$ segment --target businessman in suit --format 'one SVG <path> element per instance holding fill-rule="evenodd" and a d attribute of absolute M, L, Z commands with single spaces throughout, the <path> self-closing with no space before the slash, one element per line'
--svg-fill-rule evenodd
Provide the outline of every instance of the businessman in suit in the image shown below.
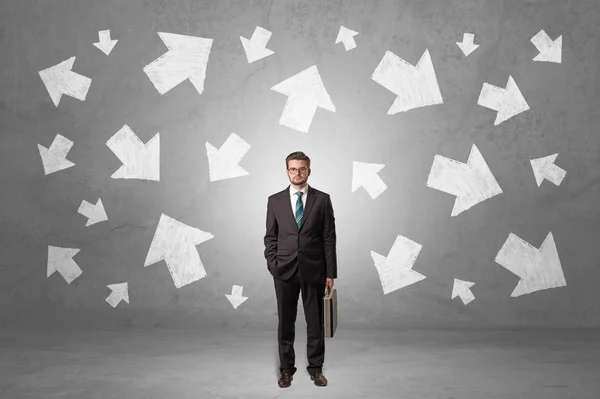
<path fill-rule="evenodd" d="M 267 268 L 274 278 L 279 322 L 278 327 L 278 343 L 281 375 L 278 381 L 280 387 L 289 387 L 296 371 L 294 350 L 295 326 L 299 293 L 301 291 L 307 327 L 307 354 L 308 362 L 307 371 L 316 386 L 327 386 L 327 380 L 322 372 L 325 349 L 323 307 L 323 298 L 326 286 L 333 288 L 333 279 L 337 277 L 336 236 L 334 214 L 330 195 L 308 185 L 307 180 L 311 173 L 310 160 L 303 152 L 293 152 L 286 159 L 286 172 L 291 184 L 283 190 L 270 196 L 267 205 L 265 244 L 264 254 L 267 261 Z"/>

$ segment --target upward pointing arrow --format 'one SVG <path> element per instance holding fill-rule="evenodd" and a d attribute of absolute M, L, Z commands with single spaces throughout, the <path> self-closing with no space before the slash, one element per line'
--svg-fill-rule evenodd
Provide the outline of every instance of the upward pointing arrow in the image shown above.
<path fill-rule="evenodd" d="M 553 41 L 542 28 L 531 40 L 540 53 L 532 59 L 535 61 L 541 61 L 546 62 L 561 63 L 562 59 L 562 35 Z"/>
<path fill-rule="evenodd" d="M 144 71 L 152 82 L 160 94 L 164 94 L 187 79 L 189 79 L 199 93 L 202 94 L 204 87 L 204 82 L 206 74 L 206 69 L 213 40 L 205 38 L 160 32 L 158 34 L 169 50 L 164 54 L 143 68 Z"/>
<path fill-rule="evenodd" d="M 429 51 L 425 51 L 415 67 L 391 52 L 387 51 L 372 75 L 372 79 L 390 91 L 397 95 L 397 97 L 388 112 L 389 115 L 421 107 L 444 103 L 443 101 L 433 66 Z"/>
<path fill-rule="evenodd" d="M 177 289 L 183 286 L 198 280 L 206 276 L 207 274 L 195 246 L 214 237 L 211 233 L 194 228 L 184 224 L 162 213 L 143 267 L 151 265 L 164 259 Z"/>
<path fill-rule="evenodd" d="M 475 299 L 475 298 L 470 289 L 475 283 L 458 279 L 455 278 L 451 296 L 451 299 L 454 299 L 458 295 L 462 301 L 464 305 L 466 305 Z"/>
<path fill-rule="evenodd" d="M 352 186 L 351 192 L 354 193 L 361 185 L 365 189 L 372 199 L 376 198 L 387 189 L 387 186 L 377 173 L 386 165 L 382 164 L 368 163 L 353 161 Z"/>
<path fill-rule="evenodd" d="M 341 26 L 335 43 L 343 42 L 346 51 L 352 50 L 352 49 L 356 48 L 356 43 L 354 39 L 354 36 L 358 35 L 358 32 L 349 29 L 343 26 Z"/>
<path fill-rule="evenodd" d="M 470 55 L 473 51 L 479 47 L 479 45 L 474 44 L 474 34 L 470 33 L 464 33 L 463 36 L 463 41 L 461 42 L 456 42 L 456 43 L 465 55 L 466 56 Z"/>
<path fill-rule="evenodd" d="M 536 182 L 539 188 L 545 178 L 557 186 L 561 184 L 562 181 L 566 174 L 565 170 L 555 165 L 554 162 L 558 155 L 559 154 L 553 154 L 548 156 L 540 158 L 530 160 Z"/>
<path fill-rule="evenodd" d="M 335 112 L 335 107 L 325 88 L 315 64 L 303 71 L 272 87 L 271 89 L 282 94 L 288 95 L 288 99 L 286 103 L 281 117 L 279 123 L 283 125 L 302 132 L 307 133 L 317 108 L 321 107 L 333 112 Z"/>
<path fill-rule="evenodd" d="M 38 72 L 55 106 L 58 107 L 63 94 L 73 97 L 81 101 L 85 100 L 88 91 L 91 84 L 91 79 L 71 71 L 75 61 L 76 57 L 72 57 L 60 63 Z"/>
<path fill-rule="evenodd" d="M 119 40 L 111 40 L 110 30 L 103 30 L 98 32 L 99 42 L 93 43 L 95 47 L 96 47 L 102 51 L 108 56 L 112 50 L 118 41 Z"/>
<path fill-rule="evenodd" d="M 72 258 L 81 250 L 77 248 L 65 248 L 52 246 L 48 246 L 47 277 L 50 277 L 54 272 L 58 271 L 68 284 L 69 284 L 79 276 L 82 274 L 82 271 Z"/>

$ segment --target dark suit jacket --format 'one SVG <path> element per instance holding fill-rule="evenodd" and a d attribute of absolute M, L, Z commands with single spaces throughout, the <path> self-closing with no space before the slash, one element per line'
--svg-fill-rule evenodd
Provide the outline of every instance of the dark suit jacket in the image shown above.
<path fill-rule="evenodd" d="M 290 197 L 289 184 L 284 190 L 270 196 L 267 203 L 266 232 L 264 239 L 265 248 L 264 255 L 267 261 L 267 268 L 275 278 L 286 280 L 292 275 L 297 261 L 300 275 L 304 281 L 311 283 L 325 283 L 326 278 L 337 278 L 336 234 L 335 229 L 335 218 L 331 200 L 328 194 L 308 186 L 307 199 L 300 228 L 297 227 Z"/>

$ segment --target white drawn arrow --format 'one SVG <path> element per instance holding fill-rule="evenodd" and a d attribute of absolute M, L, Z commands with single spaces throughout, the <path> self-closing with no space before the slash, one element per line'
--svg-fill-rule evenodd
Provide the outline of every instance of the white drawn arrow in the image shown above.
<path fill-rule="evenodd" d="M 456 196 L 455 202 L 450 216 L 455 216 L 477 204 L 503 192 L 477 147 L 473 144 L 466 164 L 440 155 L 435 155 L 432 167 L 430 171 L 426 185 L 430 187 L 447 193 Z"/>
<path fill-rule="evenodd" d="M 71 71 L 76 57 L 72 57 L 60 63 L 38 72 L 50 96 L 57 108 L 63 94 L 73 97 L 81 101 L 85 100 L 88 91 L 92 80 L 89 78 Z"/>
<path fill-rule="evenodd" d="M 452 292 L 451 299 L 453 299 L 458 295 L 462 301 L 464 305 L 466 305 L 475 299 L 473 294 L 470 289 L 475 283 L 467 281 L 460 280 L 455 278 Z"/>
<path fill-rule="evenodd" d="M 214 237 L 211 233 L 194 228 L 184 224 L 164 214 L 162 214 L 143 267 L 151 265 L 164 259 L 172 277 L 176 288 L 180 288 L 186 285 L 205 277 L 207 274 L 195 246 Z"/>
<path fill-rule="evenodd" d="M 164 54 L 143 68 L 144 71 L 152 82 L 159 93 L 164 94 L 187 79 L 189 79 L 199 93 L 202 94 L 204 87 L 204 82 L 206 75 L 206 69 L 213 41 L 212 39 L 168 33 L 157 32 L 161 39 L 169 50 Z"/>
<path fill-rule="evenodd" d="M 111 40 L 110 30 L 103 30 L 98 32 L 99 42 L 93 43 L 93 45 L 99 49 L 107 55 L 109 55 L 112 50 L 118 41 L 119 40 Z"/>
<path fill-rule="evenodd" d="M 86 224 L 86 227 L 94 224 L 100 222 L 108 220 L 103 204 L 100 197 L 95 205 L 83 200 L 79 207 L 78 212 L 89 219 Z"/>
<path fill-rule="evenodd" d="M 352 49 L 356 48 L 356 43 L 354 39 L 354 36 L 358 35 L 358 32 L 349 29 L 343 26 L 341 26 L 336 39 L 336 44 L 342 41 L 346 51 L 352 50 Z"/>
<path fill-rule="evenodd" d="M 463 36 L 463 41 L 461 42 L 456 42 L 456 43 L 462 51 L 463 52 L 465 56 L 469 56 L 473 51 L 479 47 L 479 45 L 474 44 L 474 34 L 470 33 L 464 33 Z"/>
<path fill-rule="evenodd" d="M 249 298 L 247 297 L 242 296 L 243 290 L 243 286 L 235 285 L 233 285 L 232 288 L 231 294 L 225 294 L 225 295 L 235 309 L 244 302 Z"/>
<path fill-rule="evenodd" d="M 550 62 L 557 63 L 561 63 L 562 59 L 562 35 L 553 41 L 542 28 L 535 36 L 531 38 L 531 42 L 535 45 L 539 52 L 537 56 L 532 59 L 535 61 Z"/>
<path fill-rule="evenodd" d="M 69 284 L 79 276 L 82 274 L 82 271 L 74 260 L 72 258 L 81 250 L 76 248 L 65 248 L 52 246 L 48 246 L 47 277 L 50 277 L 54 272 L 58 271 L 67 283 Z"/>
<path fill-rule="evenodd" d="M 124 164 L 118 170 L 113 173 L 111 177 L 115 179 L 119 178 L 128 179 L 141 179 L 159 181 L 160 177 L 160 138 L 158 133 L 145 144 L 137 136 L 128 125 L 124 125 L 119 131 L 108 140 L 106 144 L 120 160 Z"/>
<path fill-rule="evenodd" d="M 496 256 L 495 261 L 508 270 L 520 278 L 519 282 L 510 297 L 515 297 L 541 290 L 564 286 L 567 286 L 553 236 L 550 231 L 539 249 L 537 249 L 514 234 L 510 233 L 506 241 Z"/>
<path fill-rule="evenodd" d="M 106 286 L 113 292 L 104 300 L 108 303 L 114 308 L 123 300 L 129 304 L 128 283 L 126 282 L 124 283 L 112 284 Z"/>
<path fill-rule="evenodd" d="M 74 166 L 74 163 L 65 158 L 73 145 L 73 141 L 70 140 L 59 134 L 57 134 L 49 148 L 47 148 L 39 144 L 38 145 L 39 152 L 42 160 L 45 175 L 52 173 Z"/>
<path fill-rule="evenodd" d="M 498 111 L 494 124 L 497 125 L 514 116 L 530 109 L 529 106 L 512 77 L 510 75 L 505 89 L 486 83 L 483 84 L 478 101 L 478 105 L 494 110 Z"/>
<path fill-rule="evenodd" d="M 352 188 L 351 192 L 353 193 L 362 186 L 365 189 L 372 199 L 376 198 L 387 189 L 387 186 L 377 173 L 386 165 L 382 164 L 368 163 L 353 161 Z"/>
<path fill-rule="evenodd" d="M 388 111 L 389 115 L 421 107 L 444 103 L 440 91 L 430 55 L 427 49 L 423 54 L 415 67 L 391 52 L 387 51 L 372 75 L 372 79 L 398 96 Z"/>
<path fill-rule="evenodd" d="M 302 132 L 307 133 L 317 108 L 320 107 L 335 112 L 335 107 L 325 88 L 315 64 L 303 71 L 272 87 L 271 89 L 284 95 L 288 95 L 288 99 L 285 106 L 279 122 L 280 124 Z"/>
<path fill-rule="evenodd" d="M 266 48 L 272 34 L 273 33 L 259 26 L 257 26 L 250 40 L 244 37 L 240 36 L 241 41 L 249 64 L 251 63 L 274 54 L 274 51 Z"/>
<path fill-rule="evenodd" d="M 220 149 L 218 149 L 207 142 L 205 143 L 209 165 L 210 182 L 214 181 L 244 176 L 250 174 L 244 169 L 238 165 L 241 160 L 249 150 L 251 146 L 234 132 L 227 139 Z"/>
<path fill-rule="evenodd" d="M 544 157 L 530 160 L 536 182 L 539 187 L 545 179 L 551 182 L 557 186 L 559 186 L 566 174 L 565 170 L 555 165 L 554 162 L 558 155 L 558 153 Z"/>
<path fill-rule="evenodd" d="M 387 257 L 387 258 L 371 250 L 371 256 L 377 269 L 382 286 L 384 295 L 407 286 L 413 284 L 426 278 L 427 277 L 411 269 L 418 255 L 423 246 L 403 236 L 398 235 Z"/>

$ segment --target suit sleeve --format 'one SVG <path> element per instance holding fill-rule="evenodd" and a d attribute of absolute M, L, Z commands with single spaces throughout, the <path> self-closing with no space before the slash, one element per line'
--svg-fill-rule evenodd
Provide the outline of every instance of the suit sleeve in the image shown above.
<path fill-rule="evenodd" d="M 265 258 L 267 261 L 267 269 L 275 266 L 276 262 L 276 258 L 278 234 L 278 224 L 273 211 L 271 202 L 270 197 L 267 204 L 266 227 L 266 232 L 264 238 L 264 243 L 265 247 L 264 254 Z"/>
<path fill-rule="evenodd" d="M 323 238 L 323 246 L 325 255 L 326 267 L 326 278 L 337 278 L 337 267 L 336 244 L 335 217 L 330 196 L 327 197 L 322 236 Z"/>

